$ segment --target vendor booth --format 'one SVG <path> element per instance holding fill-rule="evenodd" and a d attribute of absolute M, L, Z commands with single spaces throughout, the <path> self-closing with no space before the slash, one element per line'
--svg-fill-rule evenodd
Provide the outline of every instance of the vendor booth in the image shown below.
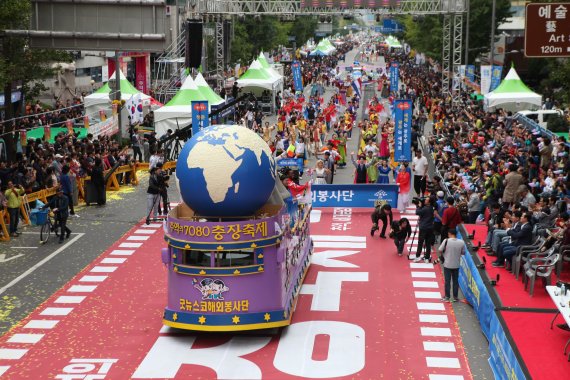
<path fill-rule="evenodd" d="M 243 92 L 252 92 L 261 102 L 262 111 L 267 114 L 272 113 L 275 109 L 275 96 L 279 88 L 280 83 L 282 83 L 282 78 L 277 78 L 264 69 L 259 60 L 255 60 L 244 74 L 237 80 L 238 87 L 243 89 Z"/>
<path fill-rule="evenodd" d="M 518 75 L 513 66 L 500 85 L 493 91 L 484 96 L 484 107 L 486 111 L 493 111 L 499 107 L 507 111 L 517 112 L 521 110 L 536 110 L 541 108 L 542 104 L 542 96 L 535 93 L 525 85 Z"/>
<path fill-rule="evenodd" d="M 104 121 L 111 116 L 112 110 L 112 102 L 111 98 L 114 91 L 108 83 L 116 79 L 116 73 L 113 73 L 108 82 L 92 94 L 89 95 L 84 98 L 85 114 L 89 119 L 91 124 L 95 124 Z M 136 89 L 127 79 L 119 69 L 121 100 L 127 103 L 134 99 L 142 101 L 142 114 L 143 116 L 152 110 L 161 106 L 161 104 L 148 95 L 145 94 Z M 123 129 L 123 137 L 129 124 L 128 118 L 130 114 L 124 107 L 120 113 Z M 101 114 L 104 113 L 104 118 Z"/>
<path fill-rule="evenodd" d="M 170 101 L 158 110 L 154 111 L 155 129 L 157 137 L 164 135 L 169 128 L 175 131 L 192 124 L 192 110 L 191 101 L 203 101 L 208 100 L 207 96 L 199 88 L 190 75 L 185 80 L 180 89 Z"/>

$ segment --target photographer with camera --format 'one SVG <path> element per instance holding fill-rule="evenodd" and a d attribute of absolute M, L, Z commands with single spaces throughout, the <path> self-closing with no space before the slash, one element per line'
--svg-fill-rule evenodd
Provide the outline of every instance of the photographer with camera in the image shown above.
<path fill-rule="evenodd" d="M 434 240 L 434 214 L 435 212 L 432 203 L 433 203 L 431 198 L 414 198 L 411 202 L 417 206 L 415 214 L 419 216 L 418 227 L 419 231 L 418 244 L 416 255 L 414 262 L 418 262 L 422 260 L 420 256 L 425 245 L 424 263 L 429 263 L 431 258 L 431 250 Z"/>
<path fill-rule="evenodd" d="M 154 219 L 158 218 L 159 214 L 159 206 L 161 195 L 165 190 L 165 176 L 162 171 L 162 165 L 160 164 L 150 170 L 150 174 L 149 183 L 147 190 L 147 212 L 146 225 L 150 224 L 150 216 L 154 211 Z"/>
<path fill-rule="evenodd" d="M 373 225 L 370 232 L 370 235 L 373 236 L 375 231 L 379 230 L 378 224 L 381 220 L 383 224 L 382 229 L 380 234 L 380 238 L 386 239 L 386 235 L 385 235 L 388 224 L 388 218 L 390 227 L 391 228 L 393 221 L 392 207 L 388 204 L 378 204 L 375 208 L 371 215 L 371 220 L 372 218 Z"/>
<path fill-rule="evenodd" d="M 158 211 L 159 215 L 166 215 L 170 208 L 168 198 L 168 189 L 169 185 L 168 182 L 170 178 L 166 171 L 162 170 L 163 164 L 162 162 L 157 162 L 156 167 L 160 169 L 160 173 L 158 175 L 160 193 L 160 197 L 162 201 L 162 209 L 160 206 L 160 200 L 159 202 Z"/>

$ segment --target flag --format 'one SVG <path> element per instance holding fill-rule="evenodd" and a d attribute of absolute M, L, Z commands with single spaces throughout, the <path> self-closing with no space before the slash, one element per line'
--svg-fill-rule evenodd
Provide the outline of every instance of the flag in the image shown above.
<path fill-rule="evenodd" d="M 286 151 L 287 152 L 287 156 L 291 158 L 294 157 L 295 157 L 295 146 L 294 144 L 290 144 Z"/>
<path fill-rule="evenodd" d="M 357 80 L 353 80 L 351 85 L 357 96 L 360 97 L 361 95 L 360 82 Z"/>
<path fill-rule="evenodd" d="M 144 118 L 143 113 L 142 97 L 140 93 L 139 93 L 132 96 L 127 102 L 126 106 L 128 111 L 131 118 L 131 123 L 133 124 L 142 123 Z"/>

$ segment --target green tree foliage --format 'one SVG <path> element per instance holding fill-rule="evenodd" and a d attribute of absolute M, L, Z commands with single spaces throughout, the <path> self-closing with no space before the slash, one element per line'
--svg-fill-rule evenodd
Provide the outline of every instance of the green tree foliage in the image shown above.
<path fill-rule="evenodd" d="M 54 50 L 29 48 L 29 41 L 25 38 L 6 36 L 0 36 L 1 40 L 0 61 L 0 87 L 3 91 L 6 99 L 10 99 L 12 90 L 16 85 L 20 85 L 24 96 L 28 97 L 43 87 L 38 81 L 52 77 L 59 68 L 53 65 L 54 62 L 70 62 L 70 57 L 68 53 Z M 0 7 L 0 32 L 6 30 L 19 30 L 28 29 L 31 10 L 30 0 L 2 0 Z M 15 145 L 13 140 L 10 135 L 4 137 L 8 147 L 8 157 L 14 157 Z M 15 115 L 12 107 L 8 106 L 5 110 L 6 120 L 11 118 Z M 13 127 L 12 123 L 3 126 L 5 131 L 10 131 Z"/>
<path fill-rule="evenodd" d="M 231 43 L 231 58 L 234 63 L 240 62 L 243 64 L 249 64 L 252 59 L 261 51 L 268 51 L 280 45 L 289 46 L 293 45 L 288 39 L 289 36 L 295 36 L 298 46 L 306 42 L 309 38 L 314 36 L 317 24 L 316 18 L 309 16 L 297 16 L 294 21 L 283 21 L 274 16 L 257 16 L 255 17 L 247 17 L 235 20 L 234 31 L 234 37 Z"/>
<path fill-rule="evenodd" d="M 441 60 L 442 52 L 442 32 L 443 16 L 433 15 L 424 17 L 412 16 L 404 16 L 400 18 L 405 27 L 404 39 L 415 49 L 435 59 Z M 472 63 L 477 55 L 488 53 L 490 49 L 490 37 L 492 9 L 492 0 L 470 0 L 469 44 L 469 61 Z M 511 15 L 509 0 L 496 0 L 496 27 Z M 465 14 L 463 19 L 466 20 Z"/>

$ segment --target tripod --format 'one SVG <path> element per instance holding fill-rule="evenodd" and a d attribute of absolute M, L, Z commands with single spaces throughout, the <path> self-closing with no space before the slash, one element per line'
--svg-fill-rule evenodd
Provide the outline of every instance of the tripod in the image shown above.
<path fill-rule="evenodd" d="M 412 242 L 413 242 L 418 232 L 419 228 L 419 222 L 415 227 L 412 236 Z M 411 253 L 412 255 L 411 244 L 409 249 L 408 247 L 408 260 L 413 260 L 411 259 L 410 258 Z"/>

